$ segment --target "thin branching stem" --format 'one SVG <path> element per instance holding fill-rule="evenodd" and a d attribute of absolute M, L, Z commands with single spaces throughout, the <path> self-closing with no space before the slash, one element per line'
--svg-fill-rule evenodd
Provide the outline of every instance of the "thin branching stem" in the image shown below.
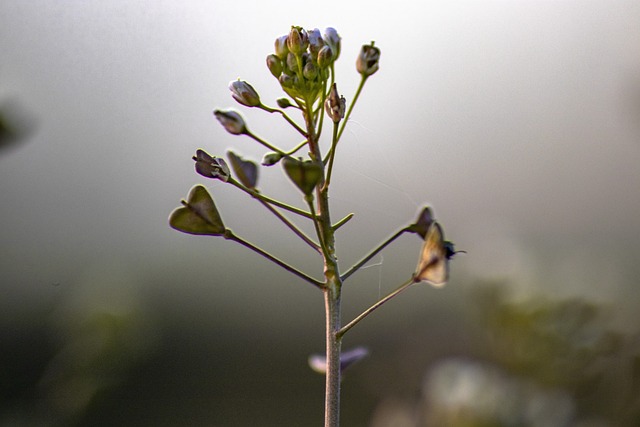
<path fill-rule="evenodd" d="M 234 241 L 250 249 L 283 268 L 288 271 L 310 283 L 320 289 L 324 289 L 324 284 L 292 266 L 270 254 L 270 253 L 262 249 L 250 242 L 234 234 L 230 229 L 226 229 L 224 236 L 226 239 Z"/>
<path fill-rule="evenodd" d="M 318 115 L 319 115 L 317 128 L 316 133 L 316 139 L 319 141 L 322 131 L 323 124 L 324 120 L 324 106 L 327 95 L 327 84 L 326 79 L 323 84 L 322 93 L 317 110 Z"/>
<path fill-rule="evenodd" d="M 305 139 L 305 140 L 301 142 L 292 149 L 289 151 L 285 153 L 285 155 L 289 156 L 297 152 L 298 151 L 308 143 L 308 140 Z"/>
<path fill-rule="evenodd" d="M 410 280 L 404 283 L 397 288 L 386 296 L 374 304 L 355 318 L 350 322 L 339 330 L 336 334 L 338 338 L 342 338 L 345 333 L 370 314 L 385 303 L 399 294 L 417 282 L 412 277 Z"/>
<path fill-rule="evenodd" d="M 249 131 L 247 131 L 246 135 L 253 139 L 265 147 L 275 152 L 279 153 L 283 155 L 285 154 L 282 150 L 274 146 L 265 140 L 256 135 Z"/>
<path fill-rule="evenodd" d="M 265 111 L 272 113 L 278 113 L 297 131 L 302 135 L 306 137 L 306 133 L 303 128 L 302 128 L 281 109 L 269 107 L 265 105 L 258 106 Z M 295 109 L 299 107 L 293 106 Z"/>
<path fill-rule="evenodd" d="M 363 76 L 360 82 L 355 94 L 352 102 L 350 103 L 344 118 L 341 122 L 341 126 L 336 136 L 334 136 L 334 143 L 332 144 L 332 148 L 326 155 L 324 161 L 326 163 L 330 156 L 334 156 L 333 152 L 339 141 L 349 119 L 355 105 L 358 99 L 366 81 L 367 77 Z"/>
<path fill-rule="evenodd" d="M 353 100 L 350 104 L 341 126 L 337 139 L 339 140 L 345 128 L 350 116 L 363 88 L 368 76 L 363 76 L 361 80 L 354 96 Z"/>
<path fill-rule="evenodd" d="M 231 177 L 227 182 L 235 186 L 251 196 L 252 197 L 262 201 L 278 207 L 306 218 L 313 219 L 314 215 L 309 212 L 295 207 L 271 198 L 266 196 L 262 194 L 257 190 L 248 188 L 241 184 Z"/>
<path fill-rule="evenodd" d="M 337 142 L 338 132 L 338 123 L 334 122 L 333 125 L 333 132 L 332 143 L 329 156 L 329 162 L 326 176 L 324 185 L 321 191 L 327 191 L 328 187 L 329 187 L 332 174 Z"/>
<path fill-rule="evenodd" d="M 330 255 L 324 238 L 324 234 L 321 229 L 321 225 L 320 224 L 319 219 L 315 211 L 315 207 L 313 201 L 313 197 L 309 196 L 304 198 L 307 202 L 309 207 L 309 211 L 313 214 L 313 221 L 316 233 L 320 241 L 320 248 L 323 255 L 326 260 Z"/>
<path fill-rule="evenodd" d="M 410 231 L 410 227 L 405 227 L 394 234 L 384 241 L 377 247 L 372 250 L 372 251 L 350 268 L 341 276 L 341 280 L 344 281 L 359 269 L 374 256 L 392 242 L 406 232 Z"/>
<path fill-rule="evenodd" d="M 354 213 L 350 213 L 347 215 L 332 226 L 332 227 L 334 231 L 338 230 L 341 226 L 348 222 L 348 221 L 354 217 Z"/>
<path fill-rule="evenodd" d="M 267 202 L 259 199 L 260 202 L 289 228 L 299 237 L 312 248 L 319 253 L 321 253 L 320 245 L 316 243 L 312 240 L 294 224 Z"/>
<path fill-rule="evenodd" d="M 330 66 L 330 72 L 331 80 L 328 86 L 328 87 L 332 87 L 335 81 L 335 62 L 332 62 Z"/>

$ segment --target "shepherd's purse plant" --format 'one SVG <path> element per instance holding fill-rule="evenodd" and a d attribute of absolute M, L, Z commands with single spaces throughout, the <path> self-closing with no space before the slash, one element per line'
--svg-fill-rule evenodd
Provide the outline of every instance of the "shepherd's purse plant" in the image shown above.
<path fill-rule="evenodd" d="M 328 27 L 322 35 L 318 29 L 308 30 L 293 25 L 289 33 L 275 39 L 275 52 L 266 57 L 266 66 L 287 96 L 276 100 L 277 107 L 265 106 L 256 90 L 248 83 L 239 79 L 231 82 L 229 86 L 233 99 L 244 107 L 255 108 L 281 116 L 301 138 L 300 143 L 292 147 L 283 148 L 253 133 L 239 112 L 232 110 L 215 110 L 214 115 L 230 134 L 248 137 L 267 149 L 260 165 L 232 151 L 226 153 L 228 161 L 198 149 L 193 157 L 196 172 L 206 178 L 219 180 L 247 194 L 273 214 L 323 262 L 323 278 L 315 278 L 257 246 L 226 227 L 210 193 L 203 185 L 195 185 L 180 206 L 170 214 L 170 227 L 188 234 L 220 237 L 243 245 L 316 288 L 323 294 L 326 318 L 326 355 L 309 358 L 311 367 L 325 375 L 325 427 L 338 427 L 339 420 L 341 373 L 348 366 L 367 355 L 364 347 L 342 352 L 342 342 L 347 332 L 376 309 L 414 284 L 426 282 L 440 288 L 448 281 L 448 261 L 456 253 L 452 243 L 445 240 L 442 228 L 435 220 L 430 206 L 422 207 L 415 221 L 401 228 L 345 271 L 341 271 L 336 254 L 336 234 L 354 215 L 350 214 L 336 221 L 331 216 L 329 197 L 337 149 L 354 107 L 367 80 L 379 70 L 380 50 L 373 42 L 363 45 L 356 60 L 356 70 L 362 77 L 350 103 L 338 91 L 334 63 L 340 57 L 341 39 L 335 29 Z M 345 281 L 388 245 L 405 233 L 417 234 L 424 241 L 416 269 L 394 290 L 344 325 L 341 318 L 341 291 Z M 258 188 L 259 167 L 272 167 L 279 164 L 302 196 L 302 207 L 291 205 L 270 197 Z M 299 225 L 302 220 L 312 222 L 315 232 L 312 236 L 305 234 Z M 329 133 L 330 137 L 326 147 L 321 144 L 321 137 Z M 325 123 L 331 130 L 323 132 Z"/>

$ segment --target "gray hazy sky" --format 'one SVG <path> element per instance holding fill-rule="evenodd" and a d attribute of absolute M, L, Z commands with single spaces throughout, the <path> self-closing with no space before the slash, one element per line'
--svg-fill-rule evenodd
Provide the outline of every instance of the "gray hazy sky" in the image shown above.
<path fill-rule="evenodd" d="M 241 8 L 232 2 L 8 1 L 0 3 L 0 100 L 15 100 L 37 124 L 29 139 L 0 151 L 0 284 L 14 310 L 36 297 L 43 284 L 75 282 L 95 266 L 123 265 L 132 272 L 171 269 L 178 274 L 201 262 L 211 271 L 235 269 L 229 262 L 253 263 L 265 275 L 274 269 L 231 243 L 182 235 L 168 228 L 167 216 L 193 184 L 204 181 L 194 173 L 191 158 L 197 147 L 221 156 L 229 148 L 258 161 L 264 151 L 247 139 L 228 136 L 210 114 L 215 107 L 241 108 L 229 97 L 228 82 L 239 77 L 250 82 L 270 106 L 283 94 L 263 63 L 276 38 L 295 24 L 308 28 L 334 26 L 343 38 L 337 78 L 340 91 L 350 100 L 357 84 L 354 62 L 360 46 L 373 40 L 382 50 L 380 71 L 370 79 L 340 145 L 332 196 L 336 218 L 353 211 L 357 215 L 337 241 L 345 269 L 369 247 L 413 219 L 422 203 L 432 204 L 449 237 L 469 253 L 455 260 L 452 283 L 470 283 L 477 279 L 507 278 L 532 289 L 558 289 L 616 299 L 634 297 L 640 266 L 640 4 L 636 1 L 535 1 L 345 2 L 328 1 L 316 3 L 245 1 Z M 229 227 L 301 266 L 313 266 L 313 257 L 290 246 L 291 237 L 262 211 L 246 197 L 219 183 L 207 182 Z M 385 252 L 383 267 L 389 287 L 406 278 L 414 267 L 421 242 L 410 236 Z M 242 109 L 253 131 L 287 148 L 299 138 L 275 116 Z M 261 189 L 266 193 L 300 204 L 298 195 L 276 168 L 262 173 Z"/>

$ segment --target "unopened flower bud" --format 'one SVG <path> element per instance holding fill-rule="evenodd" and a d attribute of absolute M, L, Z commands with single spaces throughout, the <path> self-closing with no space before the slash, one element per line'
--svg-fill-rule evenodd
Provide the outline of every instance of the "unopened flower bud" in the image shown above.
<path fill-rule="evenodd" d="M 356 64 L 356 69 L 363 77 L 367 77 L 375 73 L 379 69 L 380 49 L 374 46 L 374 41 L 369 45 L 363 45 L 357 59 Z"/>
<path fill-rule="evenodd" d="M 284 109 L 285 108 L 291 107 L 292 105 L 289 99 L 287 98 L 280 98 L 276 100 L 277 104 L 279 107 Z"/>
<path fill-rule="evenodd" d="M 261 164 L 264 166 L 272 166 L 278 163 L 282 158 L 283 157 L 281 153 L 273 152 L 269 152 L 264 155 Z"/>
<path fill-rule="evenodd" d="M 289 51 L 287 44 L 287 39 L 288 37 L 289 36 L 285 35 L 280 37 L 275 40 L 275 53 L 279 58 L 283 60 L 286 59 L 287 55 Z"/>
<path fill-rule="evenodd" d="M 334 61 L 333 52 L 330 46 L 326 45 L 319 50 L 317 58 L 318 67 L 325 68 L 331 65 Z"/>
<path fill-rule="evenodd" d="M 308 80 L 314 80 L 316 77 L 318 73 L 318 69 L 317 68 L 313 63 L 314 62 L 308 61 L 305 65 L 303 69 L 303 76 Z"/>
<path fill-rule="evenodd" d="M 295 77 L 287 75 L 288 74 L 281 74 L 279 78 L 278 78 L 280 85 L 284 88 L 291 88 L 294 86 L 295 82 Z"/>
<path fill-rule="evenodd" d="M 334 83 L 327 98 L 325 102 L 325 109 L 328 115 L 333 121 L 334 123 L 338 123 L 344 116 L 346 108 L 346 101 L 344 97 L 339 95 L 338 92 L 336 83 Z"/>
<path fill-rule="evenodd" d="M 255 90 L 249 83 L 243 81 L 239 80 L 229 82 L 229 88 L 232 93 L 232 97 L 239 103 L 246 106 L 251 107 L 255 107 L 261 105 L 260 99 L 258 94 Z"/>
<path fill-rule="evenodd" d="M 331 47 L 333 54 L 333 59 L 334 61 L 339 57 L 341 45 L 341 38 L 337 32 L 334 28 L 329 27 L 325 29 L 324 38 L 325 43 Z"/>
<path fill-rule="evenodd" d="M 302 27 L 298 27 L 292 26 L 292 27 L 287 39 L 287 46 L 290 52 L 296 55 L 301 55 L 307 48 L 309 44 L 308 37 L 306 31 Z"/>
<path fill-rule="evenodd" d="M 278 56 L 274 54 L 271 54 L 267 56 L 266 61 L 267 66 L 273 76 L 277 78 L 281 75 L 283 68 L 282 62 Z"/>
<path fill-rule="evenodd" d="M 237 112 L 232 110 L 228 110 L 224 111 L 220 110 L 215 110 L 214 113 L 215 116 L 225 129 L 230 133 L 236 135 L 247 134 L 248 132 L 245 122 L 241 115 Z"/>
<path fill-rule="evenodd" d="M 290 52 L 287 56 L 286 61 L 286 65 L 289 70 L 293 73 L 297 72 L 298 68 L 298 63 L 296 57 L 293 53 Z"/>
<path fill-rule="evenodd" d="M 317 55 L 320 50 L 325 44 L 321 36 L 320 32 L 317 28 L 308 32 L 309 50 L 314 58 L 317 58 Z"/>

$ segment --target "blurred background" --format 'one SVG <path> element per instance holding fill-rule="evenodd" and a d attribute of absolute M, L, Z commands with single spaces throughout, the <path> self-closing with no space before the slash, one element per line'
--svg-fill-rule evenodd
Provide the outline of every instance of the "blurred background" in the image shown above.
<path fill-rule="evenodd" d="M 422 206 L 429 203 L 455 246 L 468 252 L 452 260 L 450 283 L 442 289 L 416 285 L 347 334 L 344 347 L 366 346 L 371 354 L 347 372 L 343 385 L 342 419 L 345 426 L 542 426 L 599 427 L 640 425 L 640 345 L 638 341 L 640 252 L 640 8 L 638 1 L 528 1 L 326 2 L 118 1 L 7 1 L 0 2 L 0 426 L 303 426 L 322 425 L 324 378 L 308 369 L 307 356 L 323 350 L 324 322 L 322 293 L 243 248 L 225 240 L 184 235 L 169 228 L 167 217 L 194 184 L 202 183 L 211 191 L 228 228 L 319 278 L 322 273 L 318 258 L 257 204 L 230 186 L 195 175 L 191 158 L 198 147 L 220 156 L 228 149 L 258 162 L 265 151 L 247 138 L 230 136 L 212 117 L 213 108 L 240 107 L 229 97 L 228 82 L 239 77 L 252 83 L 268 106 L 283 95 L 264 63 L 276 37 L 288 33 L 291 24 L 311 28 L 335 27 L 343 38 L 337 73 L 338 88 L 350 102 L 359 80 L 354 65 L 360 46 L 373 40 L 382 49 L 380 71 L 370 78 L 339 146 L 331 197 L 335 220 L 353 211 L 356 217 L 339 231 L 337 246 L 343 271 L 379 242 L 414 219 Z M 346 322 L 405 280 L 414 270 L 422 242 L 406 235 L 344 283 L 343 315 Z M 299 136 L 277 115 L 241 109 L 252 131 L 285 148 L 297 144 Z M 261 171 L 260 189 L 269 195 L 303 207 L 299 194 L 276 167 Z"/>

